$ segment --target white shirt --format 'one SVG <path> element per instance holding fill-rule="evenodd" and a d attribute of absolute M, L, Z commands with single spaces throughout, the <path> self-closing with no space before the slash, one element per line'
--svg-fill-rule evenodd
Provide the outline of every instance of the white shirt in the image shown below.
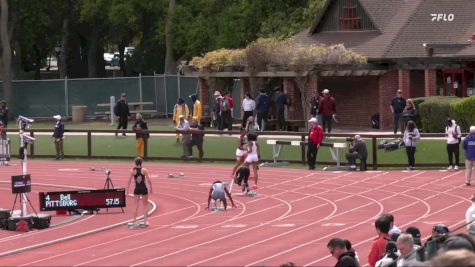
<path fill-rule="evenodd" d="M 245 98 L 242 103 L 242 107 L 244 111 L 254 111 L 255 107 L 255 101 L 251 99 L 247 98 Z"/>
<path fill-rule="evenodd" d="M 459 143 L 458 137 L 459 139 L 461 136 L 461 131 L 459 126 L 455 124 L 455 122 L 456 121 L 452 120 L 452 126 L 450 127 L 446 127 L 445 132 L 447 136 L 447 144 L 455 144 Z"/>
<path fill-rule="evenodd" d="M 177 125 L 176 130 L 185 131 L 189 130 L 189 122 L 185 119 L 182 124 L 181 120 Z"/>
<path fill-rule="evenodd" d="M 467 229 L 469 228 L 471 224 L 467 224 L 470 222 L 474 220 L 475 220 L 475 203 L 472 202 L 472 205 L 467 209 L 466 213 L 466 217 Z"/>

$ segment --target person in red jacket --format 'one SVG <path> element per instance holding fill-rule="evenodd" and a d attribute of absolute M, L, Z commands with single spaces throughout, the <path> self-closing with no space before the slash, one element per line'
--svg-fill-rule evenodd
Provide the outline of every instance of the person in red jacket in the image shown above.
<path fill-rule="evenodd" d="M 390 239 L 388 233 L 390 229 L 390 222 L 387 217 L 381 215 L 375 222 L 375 228 L 378 236 L 372 243 L 370 251 L 368 255 L 368 262 L 369 266 L 374 267 L 377 261 L 379 261 L 384 255 L 386 251 L 386 245 Z"/>
<path fill-rule="evenodd" d="M 323 130 L 321 126 L 319 124 L 316 118 L 309 119 L 310 127 L 308 141 L 308 148 L 307 155 L 308 169 L 310 170 L 314 170 L 315 168 L 316 161 L 317 155 L 318 150 L 322 142 L 323 138 Z"/>
<path fill-rule="evenodd" d="M 322 99 L 320 101 L 318 109 L 318 114 L 322 116 L 322 125 L 325 131 L 329 133 L 331 133 L 332 127 L 332 119 L 334 119 L 336 115 L 336 103 L 335 99 L 331 96 L 330 95 L 330 91 L 327 89 L 322 90 L 323 95 Z"/>

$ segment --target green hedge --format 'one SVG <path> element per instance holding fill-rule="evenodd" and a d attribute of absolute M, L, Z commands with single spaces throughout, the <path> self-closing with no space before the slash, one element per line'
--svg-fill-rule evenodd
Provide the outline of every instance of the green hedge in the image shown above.
<path fill-rule="evenodd" d="M 463 98 L 459 100 L 452 103 L 451 104 L 451 108 L 453 109 L 457 123 L 459 124 L 464 132 L 468 132 L 471 125 L 475 125 L 475 96 L 470 96 L 472 97 Z"/>
<path fill-rule="evenodd" d="M 416 105 L 417 110 L 420 117 L 420 121 L 418 125 L 420 129 L 424 132 L 432 132 L 430 133 L 444 132 L 445 127 L 447 118 L 452 118 L 459 122 L 455 112 L 452 107 L 452 104 L 460 101 L 460 98 L 454 97 L 440 97 L 429 97 L 422 99 L 418 99 L 418 106 Z"/>

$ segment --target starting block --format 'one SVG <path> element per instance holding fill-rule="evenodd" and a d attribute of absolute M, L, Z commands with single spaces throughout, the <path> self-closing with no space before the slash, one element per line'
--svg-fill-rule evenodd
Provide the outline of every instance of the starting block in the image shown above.
<path fill-rule="evenodd" d="M 246 195 L 250 197 L 256 197 L 258 195 L 256 191 L 249 191 L 249 193 L 248 191 Z"/>
<path fill-rule="evenodd" d="M 127 225 L 129 229 L 134 229 L 145 228 L 149 226 L 148 223 L 141 222 L 137 223 L 129 222 Z"/>

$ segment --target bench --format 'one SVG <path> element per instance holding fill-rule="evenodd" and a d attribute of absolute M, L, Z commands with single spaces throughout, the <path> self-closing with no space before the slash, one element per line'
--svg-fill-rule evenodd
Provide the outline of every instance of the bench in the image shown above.
<path fill-rule="evenodd" d="M 151 102 L 128 102 L 128 105 L 133 107 L 133 109 L 129 111 L 132 114 L 140 113 L 143 115 L 149 115 L 151 116 L 157 114 L 159 113 L 155 110 L 145 110 L 140 108 L 141 106 L 146 105 L 152 105 L 155 103 Z M 111 115 L 111 103 L 98 103 L 97 106 L 100 107 L 107 107 L 110 109 L 107 111 L 100 111 L 94 112 L 94 115 L 102 115 L 110 117 Z M 111 119 L 111 125 L 113 124 L 112 117 Z"/>
<path fill-rule="evenodd" d="M 273 164 L 278 166 L 279 159 L 282 149 L 283 145 L 298 146 L 300 147 L 308 145 L 306 141 L 293 141 L 271 140 L 267 140 L 267 144 L 273 146 Z M 340 162 L 340 150 L 348 148 L 346 143 L 322 143 L 320 147 L 329 147 L 332 158 L 336 163 L 336 169 L 339 169 L 341 165 Z M 327 166 L 324 170 L 329 170 Z"/>

